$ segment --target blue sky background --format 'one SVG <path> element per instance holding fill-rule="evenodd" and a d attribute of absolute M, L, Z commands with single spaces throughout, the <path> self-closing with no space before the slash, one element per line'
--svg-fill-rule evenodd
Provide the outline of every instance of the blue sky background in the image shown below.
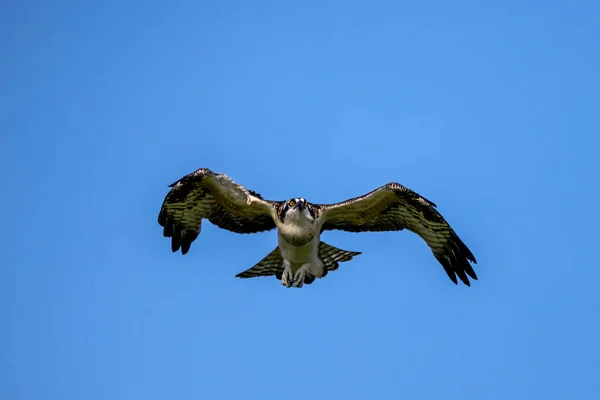
<path fill-rule="evenodd" d="M 0 157 L 3 219 L 0 304 L 0 398 L 9 400 L 184 399 L 250 398 L 261 399 L 600 399 L 598 224 L 600 60 L 600 4 L 590 1 L 316 2 L 151 2 L 4 2 L 0 16 Z M 364 253 L 321 280 L 300 290 L 287 290 L 274 278 L 242 280 L 233 277 L 259 260 L 276 246 L 276 234 L 236 235 L 207 224 L 188 255 L 172 254 L 156 218 L 168 184 L 199 167 L 211 168 L 274 200 L 302 196 L 314 202 L 334 202 L 362 194 L 389 181 L 398 181 L 432 200 L 477 257 L 479 280 L 469 288 L 452 284 L 423 241 L 410 232 L 357 234 L 330 231 L 322 238 L 332 245 Z"/>

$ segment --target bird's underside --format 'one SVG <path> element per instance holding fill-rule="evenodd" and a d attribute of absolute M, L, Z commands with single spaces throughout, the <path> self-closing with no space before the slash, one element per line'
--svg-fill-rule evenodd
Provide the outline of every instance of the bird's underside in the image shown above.
<path fill-rule="evenodd" d="M 457 285 L 457 276 L 465 285 L 470 286 L 469 277 L 477 281 L 477 277 L 470 263 L 476 263 L 475 257 L 437 210 L 435 204 L 409 189 L 397 183 L 388 183 L 364 195 L 333 204 L 313 204 L 300 197 L 284 201 L 266 200 L 259 194 L 236 183 L 224 174 L 218 174 L 206 168 L 201 168 L 173 183 L 163 202 L 158 219 L 165 237 L 171 237 L 171 251 L 186 254 L 200 233 L 203 218 L 223 229 L 242 234 L 277 230 L 278 246 L 254 266 L 236 275 L 241 278 L 264 276 L 275 276 L 285 287 L 302 287 L 338 268 L 340 262 L 349 261 L 361 252 L 342 250 L 321 241 L 320 235 L 327 230 L 342 230 L 352 232 L 399 231 L 406 229 L 420 236 L 426 243 L 451 280 Z"/>
<path fill-rule="evenodd" d="M 352 260 L 354 256 L 360 255 L 361 252 L 343 250 L 330 245 L 324 242 L 320 242 L 317 246 L 317 258 L 306 264 L 298 263 L 284 259 L 281 248 L 278 246 L 271 252 L 254 266 L 236 275 L 236 277 L 243 278 L 250 278 L 262 276 L 275 276 L 285 287 L 301 287 L 305 284 L 311 284 L 317 278 L 323 278 L 328 272 L 337 270 L 339 266 L 339 262 L 344 262 Z"/>

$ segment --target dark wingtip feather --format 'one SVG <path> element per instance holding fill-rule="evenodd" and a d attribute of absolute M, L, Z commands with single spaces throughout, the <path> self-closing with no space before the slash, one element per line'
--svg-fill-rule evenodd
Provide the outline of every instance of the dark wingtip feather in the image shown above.
<path fill-rule="evenodd" d="M 477 264 L 477 262 L 473 254 L 472 253 L 462 241 L 460 243 L 462 252 L 467 260 L 468 260 L 474 263 L 475 264 Z"/>
<path fill-rule="evenodd" d="M 470 287 L 469 277 L 474 280 L 478 279 L 476 274 L 469 262 L 469 258 L 465 251 L 460 251 L 467 247 L 459 241 L 460 242 L 454 242 L 450 248 L 446 248 L 443 253 L 434 253 L 435 257 L 442 266 L 449 277 L 455 284 L 458 284 L 457 277 L 467 286 Z"/>
<path fill-rule="evenodd" d="M 163 227 L 168 224 L 168 213 L 165 207 L 165 204 L 163 203 L 157 219 L 158 224 Z"/>
<path fill-rule="evenodd" d="M 163 232 L 163 236 L 166 237 L 171 237 L 173 234 L 173 225 L 171 224 L 165 224 L 164 227 Z"/>
<path fill-rule="evenodd" d="M 476 260 L 474 256 L 470 250 L 458 236 L 455 232 L 452 232 L 455 249 L 458 250 L 459 254 L 460 254 L 469 261 L 474 262 L 472 263 L 477 264 Z"/>
<path fill-rule="evenodd" d="M 182 255 L 185 255 L 190 249 L 192 243 L 198 236 L 198 232 L 190 231 L 188 230 L 183 233 L 182 241 L 181 246 L 182 251 Z"/>
<path fill-rule="evenodd" d="M 171 246 L 172 252 L 177 252 L 179 249 L 181 245 L 181 232 L 179 229 L 175 229 L 174 233 L 172 236 Z"/>
<path fill-rule="evenodd" d="M 458 284 L 458 281 L 455 273 L 450 263 L 449 262 L 446 257 L 442 256 L 437 256 L 439 255 L 435 254 L 434 255 L 439 262 L 441 264 L 451 281 L 456 285 Z"/>
<path fill-rule="evenodd" d="M 464 261 L 463 266 L 465 271 L 469 276 L 470 277 L 475 280 L 478 280 L 478 278 L 474 270 L 471 266 L 468 261 Z"/>
<path fill-rule="evenodd" d="M 191 244 L 191 242 L 183 241 L 182 240 L 181 251 L 182 255 L 184 255 L 189 251 Z"/>
<path fill-rule="evenodd" d="M 456 274 L 459 278 L 465 285 L 470 286 L 470 283 L 468 278 L 464 270 L 459 267 L 454 269 Z"/>
<path fill-rule="evenodd" d="M 172 252 L 177 252 L 180 248 L 182 255 L 185 255 L 190 249 L 192 243 L 198 236 L 199 232 L 189 231 L 182 231 L 181 228 L 176 227 L 172 218 L 166 217 L 159 220 L 164 228 L 163 231 L 163 237 L 171 237 L 171 248 Z"/>
<path fill-rule="evenodd" d="M 457 275 L 458 277 L 465 285 L 470 287 L 469 277 L 475 280 L 479 280 L 470 262 L 476 263 L 475 258 L 472 253 L 460 238 L 456 235 L 455 231 L 451 231 L 451 238 L 442 254 L 434 254 L 436 258 L 448 273 L 448 269 Z M 456 285 L 456 280 L 451 278 Z"/>
<path fill-rule="evenodd" d="M 173 234 L 173 226 L 174 228 L 173 219 L 169 219 L 165 212 L 163 216 L 162 213 L 159 219 L 159 223 L 163 228 L 163 236 L 166 237 L 171 237 Z"/>

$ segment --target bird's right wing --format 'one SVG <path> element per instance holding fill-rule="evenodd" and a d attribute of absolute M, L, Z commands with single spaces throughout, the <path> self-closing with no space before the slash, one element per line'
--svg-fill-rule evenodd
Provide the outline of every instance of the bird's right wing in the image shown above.
<path fill-rule="evenodd" d="M 207 219 L 218 227 L 237 233 L 253 233 L 271 230 L 276 227 L 274 220 L 276 218 L 275 209 L 279 206 L 280 202 L 265 200 L 257 193 L 246 189 L 224 174 L 218 174 L 206 168 L 202 168 L 187 175 L 170 185 L 171 189 L 164 199 L 158 218 L 158 223 L 164 228 L 163 235 L 172 238 L 172 251 L 175 252 L 181 248 L 182 255 L 189 251 L 192 242 L 196 239 L 201 230 L 202 219 Z"/>

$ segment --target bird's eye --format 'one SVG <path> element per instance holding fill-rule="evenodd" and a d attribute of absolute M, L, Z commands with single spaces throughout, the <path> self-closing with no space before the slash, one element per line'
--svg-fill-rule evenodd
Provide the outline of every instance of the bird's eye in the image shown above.
<path fill-rule="evenodd" d="M 288 203 L 290 207 L 293 207 L 296 203 L 296 201 L 294 200 L 290 200 L 289 203 Z"/>

